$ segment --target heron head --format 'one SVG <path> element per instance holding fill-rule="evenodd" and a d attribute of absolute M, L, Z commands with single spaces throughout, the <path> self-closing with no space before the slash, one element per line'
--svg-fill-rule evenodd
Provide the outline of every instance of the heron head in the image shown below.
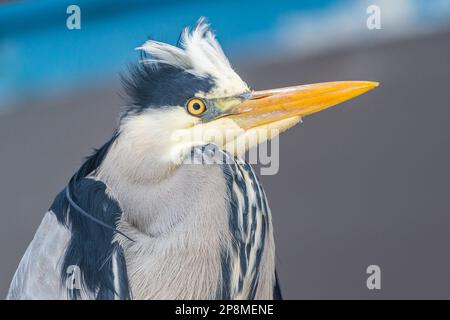
<path fill-rule="evenodd" d="M 152 157 L 153 162 L 167 163 L 170 167 L 176 166 L 194 146 L 212 144 L 231 152 L 241 152 L 297 124 L 302 118 L 359 95 L 377 86 L 376 82 L 360 81 L 348 81 L 311 84 L 271 90 L 256 91 L 251 89 L 233 69 L 205 19 L 200 19 L 193 29 L 186 28 L 182 33 L 178 44 L 174 46 L 152 40 L 148 41 L 138 48 L 143 54 L 141 61 L 124 80 L 125 88 L 130 99 L 128 106 L 121 120 L 120 131 L 121 139 L 126 139 L 129 147 L 140 154 L 140 158 Z M 249 143 L 244 143 L 244 149 L 231 148 L 240 140 L 254 141 Z M 248 138 L 257 135 L 256 139 Z"/>

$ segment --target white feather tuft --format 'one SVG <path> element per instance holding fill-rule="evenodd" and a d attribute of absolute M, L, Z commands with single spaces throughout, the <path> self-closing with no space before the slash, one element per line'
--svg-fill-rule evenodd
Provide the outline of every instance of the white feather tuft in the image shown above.
<path fill-rule="evenodd" d="M 168 64 L 186 71 L 201 77 L 211 77 L 215 80 L 216 85 L 212 91 L 208 93 L 207 97 L 222 97 L 244 93 L 249 90 L 247 85 L 233 69 L 205 18 L 201 17 L 198 21 L 196 25 L 193 29 L 185 28 L 182 32 L 178 46 L 176 46 L 152 40 L 146 42 L 137 50 L 142 50 L 152 57 L 143 61 L 144 63 L 159 64 Z"/>

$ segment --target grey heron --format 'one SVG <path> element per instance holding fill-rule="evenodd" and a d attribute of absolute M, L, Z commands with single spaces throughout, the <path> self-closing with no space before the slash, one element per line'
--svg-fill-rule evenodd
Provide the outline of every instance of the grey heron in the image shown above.
<path fill-rule="evenodd" d="M 139 48 L 143 53 L 143 58 L 123 81 L 129 100 L 111 139 L 89 157 L 54 200 L 25 253 L 13 278 L 8 295 L 8 299 L 274 299 L 282 297 L 275 266 L 275 248 L 271 212 L 262 186 L 252 168 L 232 146 L 256 134 L 274 129 L 279 133 L 297 124 L 302 118 L 359 95 L 377 86 L 376 82 L 362 81 L 331 82 L 260 91 L 252 91 L 233 69 L 206 21 L 201 18 L 194 28 L 183 31 L 176 46 L 152 40 L 147 41 Z M 199 164 L 185 163 L 187 157 L 200 158 Z M 227 161 L 214 162 L 216 152 Z M 245 144 L 244 152 L 253 145 Z"/>

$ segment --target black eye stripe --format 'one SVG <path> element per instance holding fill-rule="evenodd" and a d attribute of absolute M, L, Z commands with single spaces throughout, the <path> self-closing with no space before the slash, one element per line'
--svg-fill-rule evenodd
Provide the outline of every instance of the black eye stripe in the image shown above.
<path fill-rule="evenodd" d="M 158 68 L 154 68 L 152 64 L 139 63 L 131 69 L 129 75 L 124 75 L 122 79 L 125 91 L 129 98 L 127 101 L 128 108 L 127 113 L 139 113 L 144 111 L 149 108 L 158 108 L 168 106 L 181 106 L 185 104 L 187 100 L 195 96 L 196 92 L 209 92 L 215 83 L 214 79 L 210 77 L 198 77 L 182 69 L 165 64 L 158 64 Z"/>

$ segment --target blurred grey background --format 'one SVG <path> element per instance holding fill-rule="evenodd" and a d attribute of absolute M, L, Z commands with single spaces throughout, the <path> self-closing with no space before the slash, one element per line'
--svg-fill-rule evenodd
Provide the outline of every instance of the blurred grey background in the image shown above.
<path fill-rule="evenodd" d="M 305 119 L 304 123 L 283 134 L 280 139 L 280 172 L 275 176 L 261 176 L 273 213 L 277 248 L 277 263 L 284 296 L 288 299 L 367 299 L 450 298 L 450 28 L 450 1 L 249 1 L 239 6 L 235 1 L 206 2 L 202 1 L 130 1 L 126 6 L 120 1 L 78 1 L 82 14 L 82 30 L 68 31 L 65 25 L 67 3 L 44 0 L 6 3 L 0 6 L 0 218 L 0 296 L 5 296 L 14 271 L 52 199 L 80 165 L 83 157 L 106 141 L 113 132 L 122 103 L 118 73 L 125 70 L 127 63 L 138 60 L 132 49 L 145 41 L 147 35 L 173 43 L 181 27 L 193 23 L 201 15 L 208 16 L 237 71 L 254 88 L 260 89 L 304 83 L 340 80 L 373 80 L 382 83 L 376 90 L 342 105 Z M 366 286 L 366 267 L 373 264 L 381 266 L 381 290 L 368 290 Z M 370 30 L 366 27 L 367 7 L 371 4 L 379 5 L 382 29 Z"/>

